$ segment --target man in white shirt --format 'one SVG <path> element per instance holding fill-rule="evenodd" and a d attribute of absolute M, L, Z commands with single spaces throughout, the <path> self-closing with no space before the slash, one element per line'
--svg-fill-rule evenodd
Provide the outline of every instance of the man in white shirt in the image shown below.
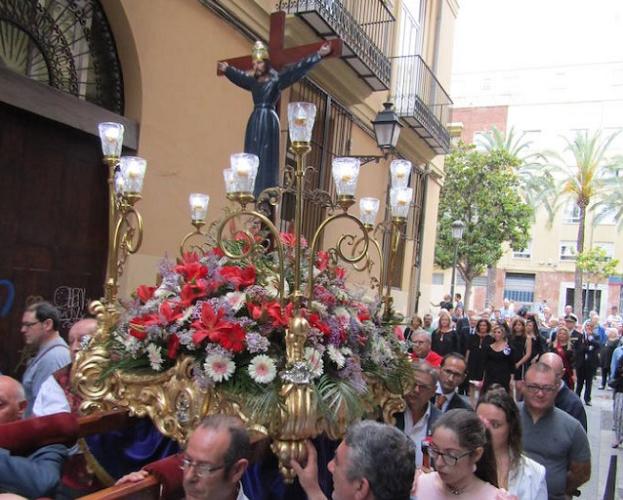
<path fill-rule="evenodd" d="M 72 410 L 64 389 L 59 383 L 60 373 L 55 372 L 44 381 L 38 394 L 33 407 L 33 414 L 36 416 L 43 416 L 58 413 L 66 412 L 70 413 Z M 71 327 L 68 335 L 71 363 L 75 361 L 78 352 L 81 348 L 81 343 L 86 336 L 93 336 L 97 329 L 97 321 L 94 319 L 83 319 L 78 321 Z M 63 368 L 59 371 L 66 372 L 71 369 L 71 365 Z"/>
<path fill-rule="evenodd" d="M 443 414 L 430 402 L 436 391 L 438 380 L 438 373 L 436 369 L 427 363 L 422 361 L 413 363 L 414 371 L 414 383 L 412 391 L 404 396 L 407 407 L 406 412 L 395 414 L 396 426 L 400 429 L 414 442 L 416 451 L 416 467 L 421 469 L 423 462 L 423 454 L 422 443 L 431 433 L 433 423 Z"/>

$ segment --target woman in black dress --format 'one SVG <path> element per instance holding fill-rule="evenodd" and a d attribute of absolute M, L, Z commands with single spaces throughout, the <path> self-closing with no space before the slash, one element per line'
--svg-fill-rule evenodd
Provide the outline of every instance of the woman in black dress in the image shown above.
<path fill-rule="evenodd" d="M 492 334 L 494 341 L 486 348 L 483 383 L 481 393 L 486 392 L 487 388 L 496 383 L 502 385 L 511 395 L 511 383 L 513 382 L 515 370 L 515 360 L 512 347 L 507 341 L 508 333 L 502 324 L 495 324 L 492 330 Z"/>
<path fill-rule="evenodd" d="M 467 381 L 479 381 L 483 380 L 486 353 L 493 340 L 490 334 L 492 326 L 489 320 L 483 318 L 478 320 L 475 326 L 475 334 L 467 336 L 467 342 L 466 358 L 467 362 Z M 472 384 L 469 389 L 470 394 L 470 398 L 474 397 Z"/>
<path fill-rule="evenodd" d="M 438 323 L 438 328 L 433 331 L 431 341 L 431 350 L 443 357 L 444 356 L 452 352 L 458 352 L 457 334 L 452 325 L 452 320 L 450 315 L 446 310 L 441 310 L 439 314 Z"/>
<path fill-rule="evenodd" d="M 522 318 L 516 317 L 511 324 L 511 328 L 510 345 L 516 357 L 515 362 L 514 378 L 519 395 L 521 393 L 524 373 L 529 366 L 529 361 L 532 355 L 532 341 L 527 337 L 525 323 Z"/>

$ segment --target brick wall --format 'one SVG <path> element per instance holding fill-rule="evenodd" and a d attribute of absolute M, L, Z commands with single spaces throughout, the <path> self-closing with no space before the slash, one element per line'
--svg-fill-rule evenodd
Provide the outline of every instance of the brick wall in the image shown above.
<path fill-rule="evenodd" d="M 488 107 L 458 108 L 452 108 L 450 123 L 462 122 L 463 128 L 461 138 L 465 143 L 472 143 L 474 138 L 474 133 L 487 131 L 494 126 L 498 129 L 505 132 L 507 126 L 508 110 L 508 106 L 492 106 Z"/>

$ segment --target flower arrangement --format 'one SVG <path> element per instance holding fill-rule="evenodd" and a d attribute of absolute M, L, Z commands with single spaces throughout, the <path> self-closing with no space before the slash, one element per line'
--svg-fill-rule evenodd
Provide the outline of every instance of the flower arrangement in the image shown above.
<path fill-rule="evenodd" d="M 280 390 L 284 382 L 280 375 L 286 370 L 285 331 L 293 312 L 293 303 L 281 303 L 279 295 L 279 274 L 276 270 L 277 252 L 254 252 L 242 259 L 229 259 L 217 245 L 198 253 L 186 253 L 177 263 L 164 259 L 160 266 L 160 283 L 156 286 L 139 285 L 132 299 L 125 303 L 121 318 L 111 337 L 112 360 L 111 369 L 163 371 L 171 367 L 180 356 L 191 356 L 195 359 L 194 379 L 204 387 L 226 392 L 244 406 L 247 414 L 258 424 L 269 422 L 281 407 Z M 370 409 L 369 384 L 372 378 L 381 381 L 392 392 L 400 393 L 411 368 L 403 344 L 387 325 L 380 324 L 379 303 L 368 303 L 346 287 L 346 270 L 337 265 L 326 251 L 314 255 L 314 278 L 313 301 L 304 304 L 303 313 L 311 327 L 304 351 L 306 367 L 311 376 L 324 417 L 330 419 L 345 411 L 350 421 Z M 285 280 L 286 296 L 293 285 L 292 265 L 295 240 L 293 234 L 281 233 L 281 242 L 285 251 Z M 244 239 L 224 242 L 228 248 L 239 252 L 245 244 Z M 310 258 L 305 240 L 301 242 L 306 260 Z M 308 277 L 303 273 L 303 282 L 306 287 Z"/>

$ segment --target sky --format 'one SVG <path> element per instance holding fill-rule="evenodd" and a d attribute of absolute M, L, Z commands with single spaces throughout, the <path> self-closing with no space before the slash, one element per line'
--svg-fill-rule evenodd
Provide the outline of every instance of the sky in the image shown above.
<path fill-rule="evenodd" d="M 461 74 L 483 71 L 619 61 L 623 61 L 623 0 L 459 0 L 460 8 L 456 24 L 453 61 L 453 74 Z"/>

